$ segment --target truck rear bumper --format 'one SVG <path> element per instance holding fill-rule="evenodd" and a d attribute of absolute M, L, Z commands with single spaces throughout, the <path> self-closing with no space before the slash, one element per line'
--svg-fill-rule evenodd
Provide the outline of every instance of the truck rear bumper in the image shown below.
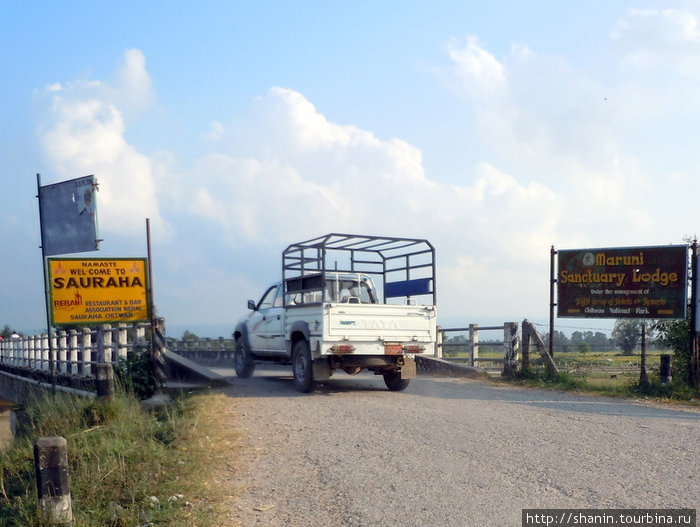
<path fill-rule="evenodd" d="M 401 379 L 411 379 L 416 377 L 417 373 L 415 358 L 410 355 L 327 355 L 313 360 L 313 371 L 315 380 L 325 380 L 329 379 L 335 369 L 341 369 L 351 374 L 357 373 L 362 369 L 367 369 L 376 373 L 381 374 L 393 372 L 401 372 Z"/>

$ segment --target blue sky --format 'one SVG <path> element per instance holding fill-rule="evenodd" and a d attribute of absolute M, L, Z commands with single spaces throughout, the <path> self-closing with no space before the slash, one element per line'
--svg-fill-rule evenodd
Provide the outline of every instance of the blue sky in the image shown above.
<path fill-rule="evenodd" d="M 45 185 L 94 173 L 101 185 L 97 198 L 102 250 L 85 256 L 145 256 L 145 218 L 151 218 L 156 308 L 178 335 L 185 327 L 212 336 L 227 334 L 247 303 L 279 276 L 280 251 L 289 244 L 332 231 L 427 238 L 437 247 L 440 323 L 447 325 L 517 320 L 548 321 L 549 249 L 677 244 L 697 233 L 697 147 L 700 110 L 700 3 L 679 1 L 495 2 L 87 2 L 4 2 L 0 8 L 2 82 L 0 86 L 0 165 L 1 323 L 29 333 L 45 327 L 36 184 L 37 172 Z M 565 320 L 564 326 L 599 327 L 605 322 Z"/>

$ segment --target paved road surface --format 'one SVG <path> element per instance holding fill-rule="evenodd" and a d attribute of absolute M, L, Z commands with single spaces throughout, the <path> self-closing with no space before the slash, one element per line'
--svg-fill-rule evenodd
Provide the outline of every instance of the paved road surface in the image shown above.
<path fill-rule="evenodd" d="M 246 526 L 359 526 L 410 527 L 520 526 L 522 508 L 700 508 L 700 411 L 626 400 L 584 396 L 547 390 L 514 388 L 475 380 L 419 377 L 402 393 L 387 392 L 381 378 L 364 374 L 352 378 L 342 373 L 310 394 L 299 394 L 293 389 L 289 367 L 259 366 L 251 379 L 230 378 L 232 385 L 226 388 L 244 439 L 242 469 L 232 481 L 242 492 L 234 515 Z M 232 370 L 218 370 L 222 375 L 233 376 Z"/>

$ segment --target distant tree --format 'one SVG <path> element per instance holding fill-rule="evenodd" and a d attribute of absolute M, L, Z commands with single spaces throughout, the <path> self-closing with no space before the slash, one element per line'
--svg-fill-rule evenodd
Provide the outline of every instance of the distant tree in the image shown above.
<path fill-rule="evenodd" d="M 199 340 L 199 337 L 195 334 L 189 331 L 190 330 L 185 330 L 184 334 L 183 335 L 182 340 L 186 341 L 193 340 Z"/>
<path fill-rule="evenodd" d="M 611 340 L 608 336 L 601 332 L 597 331 L 588 338 L 586 338 L 586 342 L 590 344 L 592 350 L 601 351 L 607 351 L 612 348 Z"/>
<path fill-rule="evenodd" d="M 555 352 L 571 352 L 571 341 L 563 332 L 555 330 L 553 336 L 554 334 L 553 343 Z M 549 340 L 549 333 L 545 333 L 543 337 L 544 342 L 547 343 Z"/>
<path fill-rule="evenodd" d="M 8 325 L 4 325 L 4 326 L 1 333 L 0 331 L 0 335 L 3 339 L 7 339 L 10 338 L 13 333 L 13 332 L 12 328 Z"/>
<path fill-rule="evenodd" d="M 615 323 L 611 336 L 616 346 L 618 346 L 622 351 L 624 355 L 632 355 L 634 350 L 641 338 L 641 333 L 642 321 L 635 319 L 618 319 Z"/>
<path fill-rule="evenodd" d="M 585 354 L 590 352 L 591 350 L 591 346 L 588 342 L 584 341 L 576 345 L 576 350 L 580 353 Z"/>
<path fill-rule="evenodd" d="M 580 331 L 574 331 L 571 336 L 571 344 L 578 348 L 584 341 L 585 340 L 584 335 L 585 334 Z"/>

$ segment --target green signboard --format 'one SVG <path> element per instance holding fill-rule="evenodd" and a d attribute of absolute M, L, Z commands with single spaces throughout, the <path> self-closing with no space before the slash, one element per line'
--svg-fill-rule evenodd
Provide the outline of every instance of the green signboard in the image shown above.
<path fill-rule="evenodd" d="M 558 251 L 557 292 L 557 313 L 559 317 L 599 318 L 681 319 L 686 317 L 688 266 L 688 247 L 684 245 L 672 246 L 562 250 Z"/>

